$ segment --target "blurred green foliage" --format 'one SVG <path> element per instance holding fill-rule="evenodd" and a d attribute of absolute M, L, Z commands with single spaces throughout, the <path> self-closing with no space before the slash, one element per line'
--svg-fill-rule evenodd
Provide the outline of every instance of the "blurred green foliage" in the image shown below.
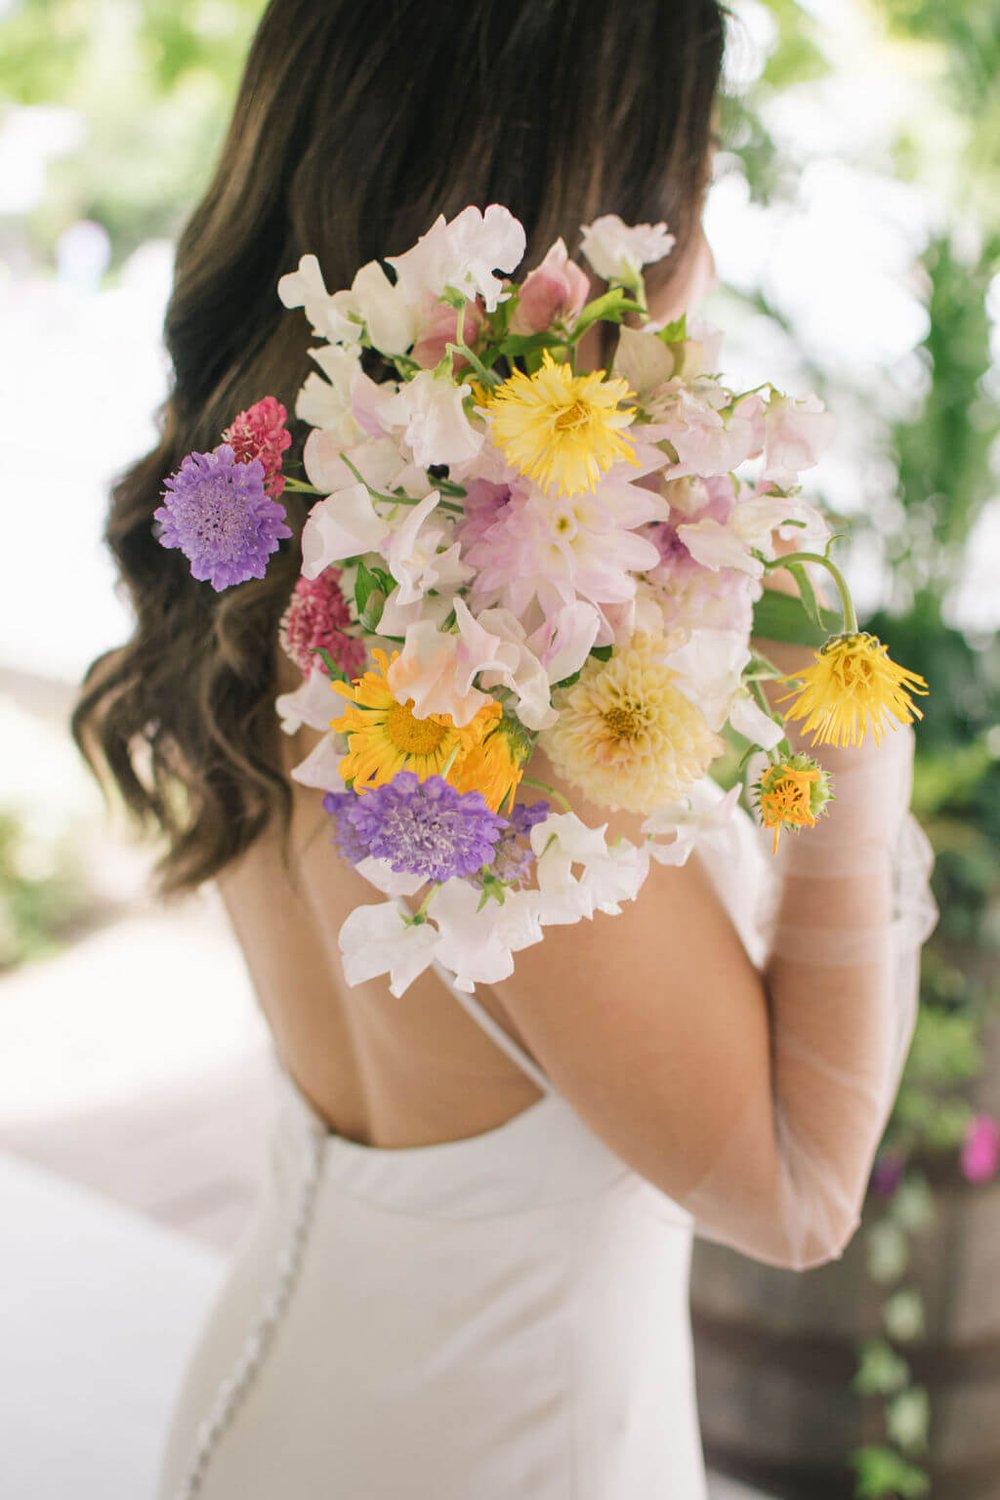
<path fill-rule="evenodd" d="M 24 0 L 16 1 L 0 24 L 0 105 L 57 105 L 77 113 L 85 128 L 78 146 L 51 162 L 44 198 L 19 224 L 36 260 L 48 261 L 60 233 L 80 218 L 96 220 L 110 233 L 115 263 L 122 260 L 147 238 L 173 235 L 203 187 L 217 153 L 250 36 L 263 7 L 260 0 Z"/>

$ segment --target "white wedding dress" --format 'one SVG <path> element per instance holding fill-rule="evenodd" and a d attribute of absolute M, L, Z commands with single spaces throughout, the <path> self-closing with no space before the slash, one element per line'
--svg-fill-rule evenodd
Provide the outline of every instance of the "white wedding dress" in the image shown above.
<path fill-rule="evenodd" d="M 629 1500 L 705 1500 L 705 1478 L 696 1410 L 687 1278 L 694 1230 L 739 1244 L 726 1216 L 738 1196 L 724 1183 L 716 1212 L 709 1182 L 682 1208 L 627 1166 L 586 1126 L 530 1059 L 471 996 L 455 992 L 455 998 L 545 1092 L 541 1099 L 499 1128 L 468 1139 L 407 1149 L 379 1149 L 332 1134 L 281 1070 L 269 1170 L 254 1219 L 189 1370 L 169 1439 L 158 1500 Z M 934 915 L 925 884 L 929 860 L 924 838 L 908 815 L 897 854 L 896 966 L 883 1024 L 891 1033 L 864 1148 L 869 1163 L 909 1043 L 915 1011 L 915 956 Z M 733 838 L 707 843 L 701 856 L 752 958 L 761 964 L 767 940 L 769 865 L 759 832 L 740 811 Z M 843 1062 L 833 1057 L 819 1086 L 847 1090 L 844 1107 L 859 1112 Z M 818 1045 L 799 1037 L 787 1055 L 817 1059 Z M 810 1208 L 808 1245 L 822 1245 L 816 1212 Z M 811 1194 L 815 1185 L 796 1169 L 791 1182 Z"/>

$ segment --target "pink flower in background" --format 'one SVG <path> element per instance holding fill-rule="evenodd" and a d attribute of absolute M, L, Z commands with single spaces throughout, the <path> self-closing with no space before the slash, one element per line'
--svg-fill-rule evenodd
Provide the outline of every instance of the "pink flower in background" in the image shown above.
<path fill-rule="evenodd" d="M 764 476 L 784 486 L 794 483 L 799 472 L 815 465 L 832 437 L 834 422 L 833 415 L 825 410 L 819 398 L 812 394 L 801 399 L 774 395 L 768 404 L 764 419 L 765 436 L 764 451 Z"/>
<path fill-rule="evenodd" d="M 267 396 L 239 414 L 222 435 L 224 441 L 232 448 L 235 460 L 239 465 L 258 459 L 263 467 L 266 492 L 276 500 L 285 488 L 285 479 L 282 473 L 282 454 L 291 444 L 291 436 L 285 425 L 287 418 L 286 408 L 272 396 Z"/>
<path fill-rule="evenodd" d="M 961 1171 L 970 1183 L 981 1183 L 991 1180 L 1000 1169 L 1000 1123 L 993 1116 L 986 1114 L 977 1114 L 970 1121 L 961 1152 Z"/>
<path fill-rule="evenodd" d="M 888 1152 L 877 1157 L 871 1175 L 871 1184 L 873 1191 L 883 1198 L 891 1198 L 901 1185 L 905 1169 L 905 1161 L 899 1156 Z"/>
<path fill-rule="evenodd" d="M 367 653 L 363 641 L 347 633 L 352 622 L 340 585 L 341 570 L 329 566 L 315 579 L 299 578 L 279 626 L 279 641 L 286 654 L 296 663 L 307 680 L 316 666 L 325 671 L 321 658 L 314 654 L 320 648 L 326 650 L 334 662 L 350 676 L 357 676 L 363 669 Z"/>
<path fill-rule="evenodd" d="M 547 329 L 553 322 L 560 321 L 568 323 L 574 321 L 587 300 L 590 288 L 588 275 L 569 258 L 563 238 L 559 238 L 552 246 L 540 264 L 528 274 L 521 289 L 518 305 L 511 319 L 510 328 L 513 333 L 528 335 Z"/>

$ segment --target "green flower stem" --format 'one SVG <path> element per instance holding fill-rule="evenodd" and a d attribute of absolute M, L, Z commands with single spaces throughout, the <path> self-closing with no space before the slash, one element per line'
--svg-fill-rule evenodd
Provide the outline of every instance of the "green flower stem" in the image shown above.
<path fill-rule="evenodd" d="M 409 919 L 409 925 L 419 925 L 426 920 L 427 909 L 433 897 L 441 887 L 442 882 L 435 882 L 430 885 L 417 910 Z"/>
<path fill-rule="evenodd" d="M 795 552 L 785 554 L 772 560 L 765 560 L 764 565 L 768 571 L 794 564 L 814 563 L 825 568 L 833 579 L 840 597 L 843 623 L 845 634 L 855 634 L 858 630 L 858 621 L 852 598 L 845 577 L 839 568 L 825 555 L 806 552 Z"/>
<path fill-rule="evenodd" d="M 545 792 L 561 805 L 565 812 L 571 812 L 572 808 L 568 799 L 561 793 L 543 781 L 525 776 L 521 780 L 522 785 L 530 786 Z"/>
<path fill-rule="evenodd" d="M 485 366 L 472 349 L 462 342 L 449 343 L 446 346 L 446 352 L 450 355 L 462 355 L 474 370 L 482 383 L 489 388 L 499 383 L 497 376 Z"/>
<path fill-rule="evenodd" d="M 309 483 L 286 475 L 285 478 L 285 487 L 290 490 L 301 493 L 310 493 L 316 495 L 322 495 L 322 491 Z"/>
<path fill-rule="evenodd" d="M 402 494 L 391 494 L 379 491 L 369 484 L 351 460 L 347 457 L 346 453 L 341 453 L 342 460 L 355 477 L 367 490 L 371 497 L 394 506 L 403 505 L 419 505 L 424 497 L 417 498 Z M 438 505 L 442 508 L 451 510 L 459 514 L 465 514 L 461 506 L 453 504 L 439 495 Z"/>

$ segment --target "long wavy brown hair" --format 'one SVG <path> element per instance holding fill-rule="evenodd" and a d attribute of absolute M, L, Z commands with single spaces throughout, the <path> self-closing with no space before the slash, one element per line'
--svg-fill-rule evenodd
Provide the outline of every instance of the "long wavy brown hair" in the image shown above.
<path fill-rule="evenodd" d="M 181 235 L 164 331 L 174 379 L 160 419 L 160 442 L 115 484 L 105 533 L 136 616 L 132 638 L 91 664 L 71 723 L 76 741 L 109 792 L 115 785 L 137 821 L 166 835 L 158 882 L 165 893 L 195 886 L 220 871 L 278 817 L 286 828 L 292 799 L 281 765 L 275 709 L 277 626 L 299 572 L 303 501 L 285 492 L 294 538 L 272 559 L 266 577 L 219 593 L 192 578 L 184 557 L 157 544 L 151 519 L 165 479 L 190 451 L 212 449 L 236 412 L 269 393 L 290 408 L 309 367 L 310 332 L 303 314 L 280 307 L 275 282 L 307 252 L 317 253 L 329 288 L 348 286 L 362 263 L 407 249 L 441 212 L 450 218 L 468 204 L 504 203 L 525 224 L 530 267 L 560 234 L 572 250 L 581 224 L 610 211 L 631 222 L 667 221 L 679 242 L 667 265 L 678 264 L 699 223 L 723 45 L 723 12 L 714 0 L 433 0 L 389 0 L 375 7 L 349 0 L 270 0 L 253 42 L 214 180 Z"/>

